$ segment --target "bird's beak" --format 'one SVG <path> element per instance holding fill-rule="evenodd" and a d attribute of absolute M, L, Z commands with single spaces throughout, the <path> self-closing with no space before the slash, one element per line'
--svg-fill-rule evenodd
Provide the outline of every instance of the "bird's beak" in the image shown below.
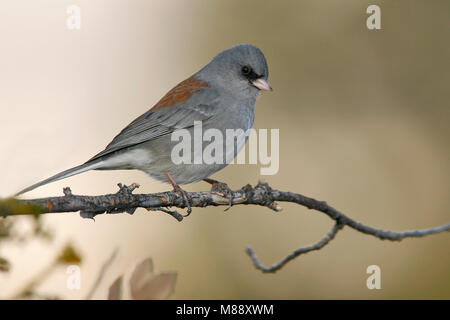
<path fill-rule="evenodd" d="M 258 78 L 258 79 L 251 81 L 252 85 L 259 89 L 259 90 L 268 91 L 272 91 L 272 88 L 268 82 L 268 81 L 263 78 Z"/>

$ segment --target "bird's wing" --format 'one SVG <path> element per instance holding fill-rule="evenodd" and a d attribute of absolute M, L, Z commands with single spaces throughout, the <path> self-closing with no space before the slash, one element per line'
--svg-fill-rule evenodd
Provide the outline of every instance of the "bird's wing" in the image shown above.
<path fill-rule="evenodd" d="M 218 110 L 218 95 L 216 91 L 209 88 L 193 93 L 187 101 L 179 102 L 175 102 L 175 105 L 171 106 L 158 107 L 159 103 L 154 107 L 136 119 L 121 131 L 107 146 L 104 150 L 93 157 L 88 162 L 95 160 L 119 150 L 152 140 L 162 136 L 171 134 L 178 129 L 185 129 L 194 125 L 194 121 L 206 121 L 216 114 Z M 167 94 L 161 101 L 167 97 Z M 178 86 L 171 90 L 172 91 Z"/>

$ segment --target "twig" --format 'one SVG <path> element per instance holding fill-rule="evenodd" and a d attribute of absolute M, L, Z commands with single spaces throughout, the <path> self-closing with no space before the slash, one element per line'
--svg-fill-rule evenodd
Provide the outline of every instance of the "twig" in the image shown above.
<path fill-rule="evenodd" d="M 387 231 L 371 227 L 360 223 L 350 218 L 324 202 L 295 193 L 281 191 L 273 189 L 266 183 L 259 182 L 255 187 L 248 185 L 239 190 L 232 191 L 232 205 L 257 205 L 267 207 L 277 212 L 283 210 L 276 202 L 291 202 L 324 213 L 337 223 L 324 238 L 315 244 L 295 250 L 278 263 L 269 267 L 262 266 L 253 249 L 248 248 L 247 252 L 253 261 L 256 267 L 264 272 L 274 272 L 283 267 L 286 263 L 302 254 L 315 250 L 319 250 L 331 241 L 339 230 L 346 226 L 362 233 L 368 234 L 383 240 L 399 241 L 405 238 L 420 237 L 450 230 L 450 223 L 435 228 L 420 230 L 412 230 L 400 232 Z M 19 201 L 25 205 L 38 206 L 44 213 L 73 212 L 80 211 L 81 217 L 92 218 L 99 214 L 108 213 L 108 214 L 125 212 L 132 214 L 139 207 L 145 208 L 151 211 L 161 211 L 170 215 L 179 221 L 183 221 L 183 216 L 177 212 L 165 208 L 172 207 L 185 208 L 184 199 L 176 192 L 167 192 L 148 194 L 133 194 L 132 191 L 139 186 L 135 184 L 129 187 L 119 184 L 119 193 L 96 196 L 81 196 L 72 194 L 69 188 L 64 189 L 64 196 Z M 191 207 L 224 206 L 229 206 L 230 200 L 229 196 L 216 191 L 187 193 L 191 201 Z M 4 213 L 0 212 L 0 216 L 9 216 L 17 214 L 9 211 Z M 18 213 L 23 215 L 23 209 Z"/>
<path fill-rule="evenodd" d="M 319 250 L 329 243 L 332 239 L 333 240 L 338 231 L 343 228 L 343 225 L 338 222 L 336 222 L 330 231 L 326 235 L 326 236 L 316 243 L 308 246 L 299 248 L 295 250 L 284 258 L 279 262 L 269 267 L 264 266 L 260 261 L 255 252 L 250 246 L 245 250 L 252 260 L 256 268 L 261 270 L 262 272 L 271 273 L 275 272 L 283 267 L 287 263 L 302 254 L 304 254 L 315 250 Z"/>

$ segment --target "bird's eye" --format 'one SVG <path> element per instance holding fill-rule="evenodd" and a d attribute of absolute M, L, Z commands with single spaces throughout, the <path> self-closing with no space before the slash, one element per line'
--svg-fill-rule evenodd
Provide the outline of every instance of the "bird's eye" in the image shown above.
<path fill-rule="evenodd" d="M 241 69 L 241 72 L 245 75 L 249 75 L 251 72 L 251 68 L 247 66 L 243 66 Z"/>

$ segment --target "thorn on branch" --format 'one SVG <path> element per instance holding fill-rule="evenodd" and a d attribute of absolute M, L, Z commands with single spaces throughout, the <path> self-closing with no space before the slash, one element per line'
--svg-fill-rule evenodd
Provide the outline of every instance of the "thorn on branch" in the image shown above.
<path fill-rule="evenodd" d="M 95 216 L 99 214 L 103 214 L 104 212 L 105 211 L 97 212 L 91 211 L 87 211 L 81 210 L 80 213 L 80 217 L 87 219 L 92 219 L 95 223 Z"/>
<path fill-rule="evenodd" d="M 119 191 L 118 190 L 117 194 L 122 194 L 131 195 L 134 190 L 140 187 L 141 186 L 137 183 L 133 183 L 129 186 L 121 184 L 123 183 L 118 183 Z"/>
<path fill-rule="evenodd" d="M 168 214 L 175 218 L 176 220 L 180 222 L 183 220 L 184 216 L 176 211 L 177 210 L 171 210 L 161 207 L 157 207 L 159 208 L 146 208 L 147 211 L 160 211 Z"/>
<path fill-rule="evenodd" d="M 282 211 L 282 207 L 278 203 L 274 201 L 273 195 L 273 191 L 269 184 L 263 180 L 260 180 L 254 189 L 250 184 L 247 184 L 242 190 L 249 193 L 249 198 L 254 199 L 256 203 L 267 207 L 271 209 L 276 212 Z"/>
<path fill-rule="evenodd" d="M 63 187 L 63 192 L 66 197 L 72 196 L 72 192 L 70 188 L 71 187 L 65 187 L 64 189 Z"/>

